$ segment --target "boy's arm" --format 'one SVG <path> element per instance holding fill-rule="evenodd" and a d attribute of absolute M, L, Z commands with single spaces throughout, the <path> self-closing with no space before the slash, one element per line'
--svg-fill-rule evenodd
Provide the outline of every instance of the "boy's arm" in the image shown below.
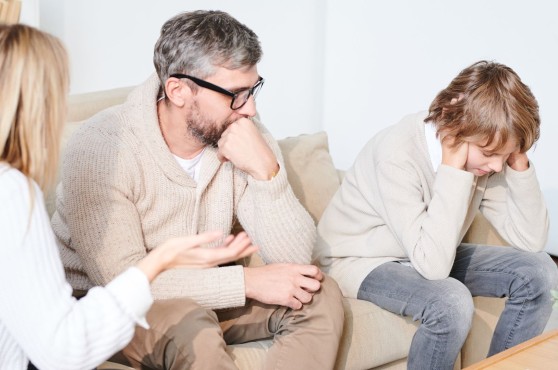
<path fill-rule="evenodd" d="M 382 207 L 379 211 L 386 225 L 402 247 L 416 270 L 424 277 L 431 280 L 446 278 L 451 271 L 465 218 L 467 214 L 474 177 L 471 173 L 442 164 L 438 169 L 432 190 L 430 202 L 426 205 L 424 184 L 416 172 L 399 164 L 392 163 L 380 165 L 375 174 L 366 174 L 367 177 L 377 177 L 362 182 L 377 181 L 379 194 L 372 194 L 382 200 Z"/>
<path fill-rule="evenodd" d="M 533 165 L 530 163 L 529 167 L 523 171 L 517 171 L 508 166 L 500 173 L 494 174 L 489 177 L 483 199 L 480 207 L 480 211 L 510 245 L 524 250 L 536 252 L 544 249 L 548 236 L 549 222 L 548 213 Z"/>

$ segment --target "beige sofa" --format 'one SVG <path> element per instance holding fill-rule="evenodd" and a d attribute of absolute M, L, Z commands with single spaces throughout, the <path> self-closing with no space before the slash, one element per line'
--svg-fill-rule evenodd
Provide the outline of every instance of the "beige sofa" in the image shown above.
<path fill-rule="evenodd" d="M 345 311 L 345 327 L 336 365 L 336 369 L 358 370 L 365 369 L 405 369 L 407 356 L 412 338 L 418 325 L 410 319 L 390 313 L 368 302 L 351 299 L 344 299 Z M 340 185 L 340 174 L 335 168 L 328 150 L 327 135 L 323 132 L 286 138 L 279 141 L 285 161 L 289 179 L 295 193 L 314 219 L 318 221 L 329 200 Z M 504 299 L 475 298 L 476 312 L 471 332 L 456 364 L 456 370 L 485 358 L 491 337 L 497 319 L 503 309 Z M 123 102 L 131 89 L 127 88 L 117 89 L 70 96 L 68 123 L 64 133 L 64 143 L 80 122 L 102 109 Z M 272 340 L 262 340 L 255 342 L 228 346 L 228 351 L 241 370 L 262 369 L 267 350 Z M 478 217 L 466 237 L 468 241 L 490 244 L 500 244 L 501 240 L 486 222 Z M 113 362 L 106 362 L 99 369 L 129 369 Z M 52 213 L 53 203 L 53 194 L 47 194 L 47 207 Z M 258 259 L 256 255 L 247 262 L 253 264 Z"/>

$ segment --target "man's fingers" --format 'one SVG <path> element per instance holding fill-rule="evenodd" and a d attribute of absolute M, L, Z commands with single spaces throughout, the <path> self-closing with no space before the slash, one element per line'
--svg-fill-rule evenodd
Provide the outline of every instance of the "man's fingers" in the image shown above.
<path fill-rule="evenodd" d="M 315 292 L 319 290 L 321 286 L 321 284 L 319 280 L 309 277 L 301 276 L 296 282 L 298 286 L 308 292 Z"/>
<path fill-rule="evenodd" d="M 302 275 L 310 277 L 320 281 L 323 279 L 323 275 L 321 271 L 317 266 L 313 265 L 296 265 L 299 273 Z"/>
<path fill-rule="evenodd" d="M 295 295 L 294 295 L 297 300 L 303 304 L 309 303 L 312 300 L 313 294 L 310 293 L 302 289 L 298 289 L 295 293 Z"/>
<path fill-rule="evenodd" d="M 303 305 L 298 299 L 292 298 L 287 302 L 286 306 L 294 310 L 298 310 L 302 308 L 303 306 Z"/>

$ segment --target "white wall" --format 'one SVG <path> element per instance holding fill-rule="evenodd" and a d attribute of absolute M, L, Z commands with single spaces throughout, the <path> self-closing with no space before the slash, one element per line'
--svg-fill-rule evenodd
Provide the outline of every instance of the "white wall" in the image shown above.
<path fill-rule="evenodd" d="M 519 0 L 478 0 L 460 1 L 436 0 L 426 1 L 400 0 L 384 1 L 347 0 L 328 2 L 325 65 L 324 129 L 328 132 L 332 156 L 339 167 L 348 168 L 362 146 L 380 129 L 396 122 L 405 114 L 427 109 L 436 94 L 448 84 L 461 69 L 478 60 L 485 59 L 501 62 L 513 68 L 531 88 L 539 102 L 542 122 L 541 138 L 532 156 L 551 214 L 551 232 L 548 250 L 558 256 L 558 181 L 556 161 L 558 157 L 558 104 L 556 104 L 558 80 L 558 25 L 555 20 L 558 9 L 558 3 L 550 0 L 523 1 Z"/>
<path fill-rule="evenodd" d="M 21 9 L 19 21 L 21 23 L 32 26 L 37 27 L 39 26 L 40 15 L 39 6 L 39 0 L 24 0 L 21 4 Z"/>
<path fill-rule="evenodd" d="M 265 57 L 259 67 L 260 74 L 266 78 L 266 84 L 258 100 L 258 108 L 265 123 L 277 138 L 324 130 L 328 132 L 332 155 L 338 168 L 348 168 L 361 147 L 378 130 L 397 121 L 404 114 L 426 109 L 433 98 L 463 68 L 480 59 L 496 60 L 514 68 L 538 97 L 543 124 L 541 140 L 532 154 L 553 219 L 558 216 L 558 176 L 554 173 L 558 149 L 554 141 L 558 139 L 558 104 L 554 103 L 558 81 L 558 25 L 553 19 L 558 12 L 558 4 L 551 0 L 470 0 L 466 2 L 453 0 L 402 0 L 380 1 L 354 0 L 287 0 L 271 2 L 240 0 L 149 1 L 145 0 L 41 0 L 41 27 L 61 37 L 68 47 L 72 63 L 72 93 L 78 93 L 141 83 L 152 71 L 152 49 L 163 22 L 180 11 L 202 8 L 226 10 L 260 35 Z M 558 227 L 551 223 L 551 252 L 558 255 Z"/>
<path fill-rule="evenodd" d="M 247 25 L 259 35 L 265 55 L 258 69 L 266 82 L 258 100 L 258 106 L 261 116 L 274 135 L 281 137 L 296 135 L 302 132 L 314 132 L 321 129 L 322 97 L 321 93 L 323 77 L 323 39 L 325 16 L 325 2 L 318 0 L 298 1 L 264 2 L 245 0 L 228 1 L 208 0 L 167 0 L 163 1 L 131 0 L 98 0 L 94 1 L 74 0 L 41 0 L 41 28 L 57 35 L 66 43 L 72 62 L 72 78 L 71 93 L 78 93 L 142 83 L 154 70 L 152 62 L 153 47 L 159 35 L 160 28 L 165 21 L 182 11 L 200 9 L 218 9 L 226 11 Z"/>

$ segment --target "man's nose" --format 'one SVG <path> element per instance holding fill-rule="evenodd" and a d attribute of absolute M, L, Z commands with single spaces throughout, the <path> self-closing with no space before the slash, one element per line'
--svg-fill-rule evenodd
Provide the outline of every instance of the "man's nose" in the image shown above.
<path fill-rule="evenodd" d="M 246 102 L 242 107 L 237 110 L 237 113 L 244 116 L 248 118 L 254 117 L 256 114 L 256 105 L 255 101 L 254 96 L 250 95 L 250 96 Z"/>

